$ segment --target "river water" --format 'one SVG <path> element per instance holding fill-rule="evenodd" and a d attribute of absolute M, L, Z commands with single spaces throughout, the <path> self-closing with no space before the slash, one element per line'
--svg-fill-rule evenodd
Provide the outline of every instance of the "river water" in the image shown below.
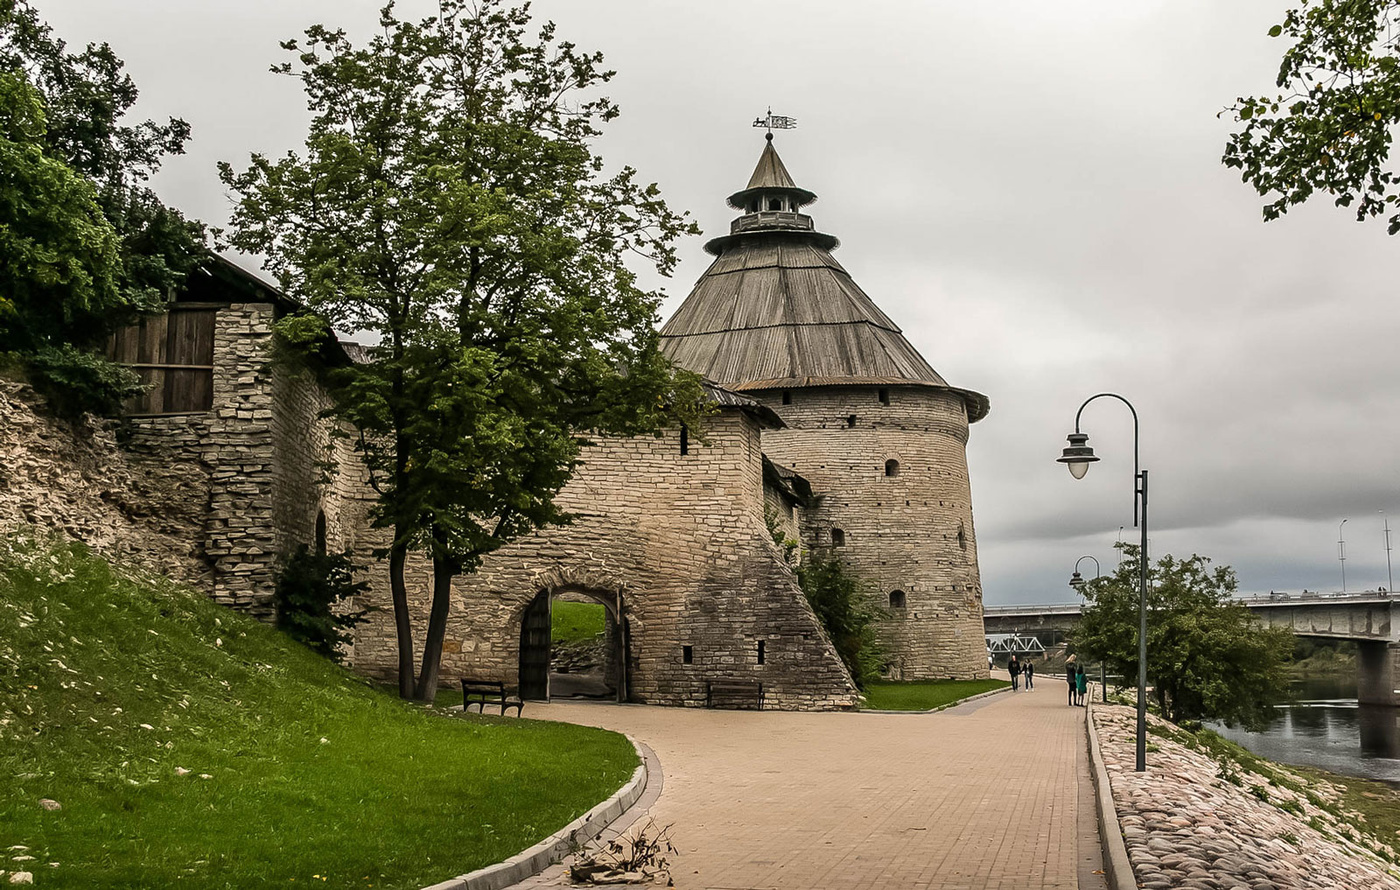
<path fill-rule="evenodd" d="M 1278 707 L 1278 716 L 1266 730 L 1256 733 L 1209 724 L 1219 734 L 1270 760 L 1319 767 L 1333 772 L 1379 780 L 1400 786 L 1400 708 L 1358 705 L 1356 677 L 1316 677 L 1294 680 L 1292 703 Z"/>

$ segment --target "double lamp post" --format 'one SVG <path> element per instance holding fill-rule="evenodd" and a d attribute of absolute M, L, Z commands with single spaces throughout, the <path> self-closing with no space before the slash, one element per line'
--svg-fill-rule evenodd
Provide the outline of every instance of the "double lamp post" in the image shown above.
<path fill-rule="evenodd" d="M 1083 479 L 1091 463 L 1100 460 L 1087 443 L 1088 435 L 1080 431 L 1080 419 L 1085 408 L 1094 400 L 1106 397 L 1116 399 L 1126 405 L 1132 414 L 1134 425 L 1134 525 L 1140 528 L 1141 540 L 1139 555 L 1139 666 L 1137 692 L 1136 771 L 1145 771 L 1146 736 L 1146 613 L 1148 574 L 1148 472 L 1140 468 L 1139 455 L 1139 429 L 1137 411 L 1125 397 L 1112 393 L 1101 393 L 1088 398 L 1076 412 L 1074 432 L 1067 437 L 1069 445 L 1064 448 L 1058 462 L 1066 464 L 1074 479 Z"/>

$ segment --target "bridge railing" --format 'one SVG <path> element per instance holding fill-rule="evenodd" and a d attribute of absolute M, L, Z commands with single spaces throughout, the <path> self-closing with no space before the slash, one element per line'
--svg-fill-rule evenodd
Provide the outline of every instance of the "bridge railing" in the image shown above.
<path fill-rule="evenodd" d="M 1337 602 L 1366 602 L 1389 601 L 1396 595 L 1390 591 L 1332 592 L 1308 592 L 1303 593 L 1273 592 L 1269 593 L 1235 597 L 1235 601 L 1248 605 L 1259 604 L 1263 605 L 1296 602 L 1314 602 L 1318 601 Z"/>
<path fill-rule="evenodd" d="M 1381 590 L 1343 593 L 1335 592 L 1277 593 L 1261 594 L 1233 597 L 1234 601 L 1247 605 L 1277 605 L 1293 603 L 1328 602 L 1391 602 L 1398 595 L 1394 592 Z M 1052 603 L 1048 604 L 1024 604 L 983 606 L 983 616 L 1000 616 L 1021 614 L 1058 615 L 1076 614 L 1082 610 L 1082 603 Z"/>

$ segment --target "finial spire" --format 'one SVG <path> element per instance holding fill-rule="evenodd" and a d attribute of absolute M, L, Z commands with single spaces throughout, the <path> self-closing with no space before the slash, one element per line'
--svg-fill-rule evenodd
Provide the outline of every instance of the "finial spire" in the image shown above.
<path fill-rule="evenodd" d="M 765 117 L 758 118 L 753 122 L 752 127 L 762 127 L 767 128 L 766 139 L 771 142 L 773 137 L 772 129 L 793 129 L 797 127 L 797 122 L 795 118 L 781 115 L 774 115 L 770 106 Z"/>

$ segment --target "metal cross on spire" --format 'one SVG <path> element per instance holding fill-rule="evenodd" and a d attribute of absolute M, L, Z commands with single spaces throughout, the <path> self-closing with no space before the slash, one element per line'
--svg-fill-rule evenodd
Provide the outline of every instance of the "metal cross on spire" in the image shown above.
<path fill-rule="evenodd" d="M 763 127 L 767 129 L 767 137 L 771 139 L 773 129 L 793 129 L 797 127 L 797 122 L 795 118 L 786 116 L 773 114 L 770 106 L 765 117 L 758 118 L 753 122 L 752 127 Z"/>

